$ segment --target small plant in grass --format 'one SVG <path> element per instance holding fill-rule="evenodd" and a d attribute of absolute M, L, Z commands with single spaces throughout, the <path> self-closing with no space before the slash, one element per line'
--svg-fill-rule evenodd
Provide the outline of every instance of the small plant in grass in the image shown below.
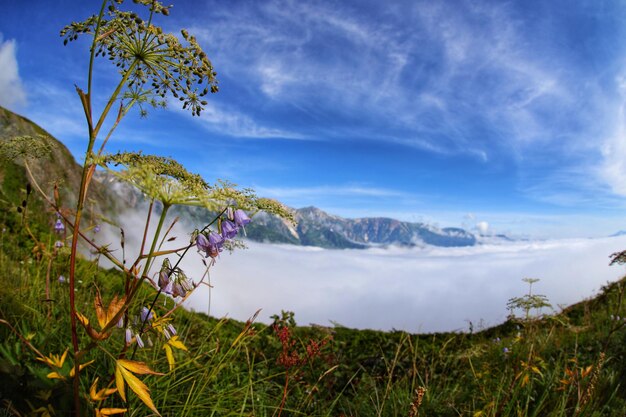
<path fill-rule="evenodd" d="M 73 382 L 73 414 L 81 416 L 82 399 L 86 397 L 98 416 L 126 413 L 128 406 L 120 407 L 111 399 L 115 394 L 125 403 L 131 390 L 154 414 L 160 415 L 147 386 L 140 378 L 145 375 L 165 376 L 151 364 L 135 359 L 138 348 L 148 347 L 159 341 L 170 371 L 175 368 L 175 352 L 187 349 L 173 322 L 172 313 L 203 281 L 204 277 L 188 277 L 181 267 L 181 260 L 191 252 L 199 252 L 208 268 L 213 265 L 222 250 L 237 247 L 236 236 L 250 220 L 249 216 L 261 210 L 286 217 L 290 214 L 280 205 L 270 200 L 257 198 L 251 190 L 239 190 L 226 181 L 211 185 L 173 159 L 136 152 L 107 153 L 107 143 L 127 114 L 136 107 L 143 117 L 149 107 L 164 107 L 168 98 L 176 99 L 196 117 L 207 103 L 205 96 L 218 91 L 216 74 L 210 61 L 194 37 L 185 30 L 180 31 L 182 38 L 164 32 L 155 22 L 158 18 L 169 15 L 171 7 L 154 0 L 136 0 L 130 10 L 122 10 L 124 0 L 103 0 L 98 14 L 66 26 L 61 32 L 65 45 L 83 36 L 90 39 L 89 60 L 86 88 L 76 87 L 77 96 L 83 106 L 87 135 L 81 181 L 76 193 L 76 205 L 70 210 L 62 205 L 57 190 L 50 196 L 34 179 L 29 163 L 30 157 L 37 157 L 50 146 L 46 137 L 18 137 L 3 143 L 3 154 L 10 159 L 21 158 L 33 185 L 53 210 L 55 230 L 68 236 L 55 242 L 55 248 L 68 247 L 66 296 L 69 303 L 70 339 L 62 352 L 44 352 L 22 337 L 40 362 L 49 367 L 48 378 Z M 139 256 L 130 264 L 90 238 L 95 227 L 83 227 L 90 184 L 98 167 L 137 187 L 149 198 Z M 76 295 L 80 278 L 77 271 L 79 242 L 106 258 L 121 271 L 121 291 L 112 293 L 96 288 L 92 305 L 78 305 Z M 173 241 L 172 226 L 165 223 L 169 209 L 176 205 L 203 206 L 215 215 L 192 233 L 189 242 L 172 249 L 164 248 L 164 242 Z M 98 57 L 107 58 L 119 71 L 119 80 L 103 106 L 94 105 L 93 79 Z M 165 308 L 156 309 L 157 300 L 164 295 L 174 301 Z M 42 245 L 41 253 L 52 261 L 56 252 Z M 95 370 L 86 374 L 82 371 L 93 363 Z M 18 334 L 15 326 L 3 322 Z M 92 109 L 101 107 L 101 113 L 94 113 Z M 36 235 L 31 235 L 32 240 L 40 244 Z M 145 292 L 153 292 L 146 302 Z M 105 125 L 109 126 L 107 133 L 102 132 Z M 157 226 L 150 232 L 153 222 Z"/>
<path fill-rule="evenodd" d="M 510 299 L 507 304 L 507 307 L 513 317 L 515 310 L 522 310 L 524 314 L 523 321 L 529 322 L 532 318 L 531 313 L 534 309 L 538 316 L 542 308 L 551 308 L 551 305 L 545 295 L 537 294 L 532 294 L 532 285 L 540 280 L 539 279 L 529 278 L 523 278 L 522 281 L 528 283 L 529 286 L 528 293 L 521 297 L 514 297 Z"/>
<path fill-rule="evenodd" d="M 333 339 L 329 336 L 320 340 L 311 339 L 305 344 L 301 343 L 298 339 L 294 337 L 292 328 L 295 327 L 294 313 L 290 312 L 282 312 L 281 318 L 277 315 L 273 316 L 274 322 L 272 328 L 281 345 L 281 349 L 277 359 L 277 364 L 285 370 L 283 391 L 279 408 L 278 409 L 278 417 L 280 417 L 284 409 L 289 393 L 289 387 L 290 381 L 299 381 L 302 377 L 304 367 L 322 356 L 322 350 Z M 307 389 L 308 393 L 307 398 L 307 404 L 315 392 L 320 381 L 328 372 L 327 370 L 314 385 L 309 385 Z"/>

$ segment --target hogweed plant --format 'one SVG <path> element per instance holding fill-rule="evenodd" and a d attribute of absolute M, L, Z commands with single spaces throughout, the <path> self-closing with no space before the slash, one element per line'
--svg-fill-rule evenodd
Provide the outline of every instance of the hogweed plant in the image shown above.
<path fill-rule="evenodd" d="M 36 181 L 29 164 L 31 158 L 49 152 L 50 142 L 44 137 L 18 137 L 4 143 L 3 152 L 6 157 L 22 160 L 32 183 L 56 214 L 53 226 L 59 237 L 54 250 L 43 254 L 52 260 L 60 249 L 69 250 L 66 290 L 69 301 L 71 347 L 62 352 L 45 355 L 24 338 L 40 360 L 50 368 L 49 378 L 73 381 L 73 406 L 75 415 L 81 415 L 81 398 L 88 398 L 97 416 L 120 414 L 128 409 L 103 405 L 116 393 L 125 403 L 130 389 L 155 415 L 160 415 L 145 384 L 138 375 L 162 375 L 143 362 L 134 359 L 137 349 L 152 345 L 152 337 L 163 340 L 163 353 L 171 369 L 175 368 L 174 350 L 187 350 L 172 322 L 172 313 L 205 278 L 188 277 L 179 264 L 190 253 L 198 252 L 209 269 L 223 249 L 237 247 L 236 237 L 250 221 L 249 217 L 260 210 L 285 217 L 291 217 L 285 208 L 272 200 L 257 198 L 251 190 L 239 190 L 225 181 L 211 186 L 198 175 L 189 172 L 173 159 L 139 153 L 122 152 L 111 154 L 106 152 L 106 144 L 126 115 L 135 107 L 143 117 L 147 106 L 163 108 L 168 98 L 176 99 L 195 116 L 200 116 L 208 94 L 218 92 L 216 74 L 210 61 L 193 36 L 182 29 L 182 40 L 155 25 L 156 18 L 169 15 L 171 7 L 154 0 L 134 0 L 133 12 L 121 10 L 124 0 L 104 0 L 98 14 L 66 26 L 61 32 L 65 45 L 84 36 L 90 40 L 87 88 L 75 87 L 83 109 L 87 130 L 87 143 L 75 207 L 71 212 L 62 206 L 57 187 L 50 197 Z M 138 257 L 129 265 L 107 247 L 95 243 L 87 232 L 97 230 L 100 226 L 83 227 L 89 188 L 98 167 L 139 189 L 148 198 L 149 204 Z M 107 259 L 121 271 L 124 278 L 123 293 L 106 294 L 97 289 L 92 307 L 76 305 L 78 242 Z M 172 227 L 165 224 L 169 209 L 177 204 L 203 207 L 215 215 L 207 224 L 192 233 L 188 244 L 172 249 L 163 249 L 164 242 L 174 240 L 170 235 Z M 99 114 L 93 113 L 93 82 L 98 57 L 105 58 L 118 69 L 120 78 Z M 108 375 L 98 375 L 82 386 L 89 386 L 88 392 L 81 392 L 80 372 L 92 363 L 85 358 L 94 349 L 102 351 L 110 364 Z M 174 300 L 174 307 L 160 315 L 155 309 L 156 300 L 163 294 Z M 152 301 L 144 306 L 138 296 L 139 290 L 146 287 L 155 289 Z M 115 350 L 114 340 L 123 340 L 122 348 Z M 155 230 L 150 233 L 153 217 L 157 216 Z M 106 122 L 111 128 L 103 135 L 102 130 Z M 69 369 L 65 364 L 68 357 L 74 362 Z"/>

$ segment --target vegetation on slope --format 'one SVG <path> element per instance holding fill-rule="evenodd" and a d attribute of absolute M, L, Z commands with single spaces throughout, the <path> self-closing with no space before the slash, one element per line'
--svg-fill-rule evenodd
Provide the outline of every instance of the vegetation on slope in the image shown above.
<path fill-rule="evenodd" d="M 499 326 L 474 333 L 446 333 L 421 335 L 342 328 L 297 327 L 291 314 L 276 315 L 276 326 L 215 319 L 202 314 L 179 310 L 173 323 L 187 350 L 174 349 L 175 367 L 162 360 L 164 342 L 153 338 L 154 346 L 138 349 L 136 358 L 149 363 L 166 377 L 147 376 L 153 402 L 161 415 L 182 416 L 230 415 L 401 416 L 422 416 L 623 415 L 626 410 L 626 392 L 621 383 L 626 375 L 624 281 L 608 285 L 599 296 L 570 307 L 553 316 L 512 319 Z M 69 358 L 57 371 L 64 379 L 50 378 L 51 369 L 30 346 L 36 346 L 44 357 L 61 356 L 69 347 L 67 284 L 57 279 L 67 273 L 67 254 L 61 250 L 51 266 L 22 226 L 24 219 L 16 207 L 22 207 L 27 185 L 19 176 L 2 184 L 2 241 L 0 259 L 4 272 L 0 277 L 0 380 L 1 407 L 16 415 L 68 415 L 72 402 Z M 97 289 L 110 294 L 120 291 L 120 273 L 98 268 L 96 259 L 79 261 L 78 306 L 92 303 Z M 88 359 L 96 361 L 82 372 L 81 383 L 85 392 L 89 392 L 94 376 L 106 373 L 107 354 L 95 349 Z M 32 217 L 28 223 L 49 251 L 54 251 L 54 234 L 50 219 Z M 128 404 L 110 395 L 104 403 L 110 409 L 126 407 L 129 415 L 146 415 L 139 399 L 130 397 Z M 157 315 L 171 307 L 172 299 L 163 297 L 156 303 Z M 117 329 L 111 340 L 122 347 L 124 340 L 123 329 Z M 141 296 L 145 301 L 154 295 L 154 289 L 145 287 Z M 99 379 L 97 391 L 111 385 L 109 380 Z"/>

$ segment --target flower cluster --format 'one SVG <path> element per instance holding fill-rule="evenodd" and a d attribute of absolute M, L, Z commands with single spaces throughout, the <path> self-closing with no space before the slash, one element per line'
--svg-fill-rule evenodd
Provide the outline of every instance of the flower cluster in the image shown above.
<path fill-rule="evenodd" d="M 237 235 L 240 229 L 245 232 L 245 226 L 250 223 L 250 219 L 242 209 L 234 210 L 230 208 L 227 211 L 227 219 L 220 220 L 218 228 L 220 233 L 210 231 L 198 234 L 196 241 L 196 245 L 200 253 L 204 253 L 206 257 L 216 258 L 223 249 L 223 245 L 227 240 L 232 239 Z"/>
<path fill-rule="evenodd" d="M 187 293 L 195 288 L 194 282 L 189 279 L 179 267 L 172 268 L 169 259 L 165 259 L 159 273 L 158 286 L 163 293 L 176 297 L 180 297 L 184 298 L 187 294 Z"/>
<path fill-rule="evenodd" d="M 138 2 L 149 8 L 145 20 L 133 11 L 121 11 L 112 3 L 101 18 L 93 16 L 82 22 L 74 22 L 63 29 L 60 34 L 64 39 L 64 44 L 77 39 L 79 35 L 88 34 L 97 36 L 94 46 L 95 55 L 107 58 L 118 68 L 126 80 L 127 88 L 123 97 L 136 102 L 140 105 L 142 115 L 146 114 L 141 104 L 146 102 L 155 107 L 165 105 L 165 98 L 168 93 L 183 103 L 183 109 L 189 109 L 194 116 L 199 116 L 202 109 L 208 104 L 204 96 L 218 91 L 216 74 L 210 61 L 193 36 L 185 30 L 180 31 L 185 42 L 180 41 L 175 35 L 164 33 L 161 28 L 152 24 L 154 14 L 169 15 L 169 8 L 154 0 L 142 0 Z"/>

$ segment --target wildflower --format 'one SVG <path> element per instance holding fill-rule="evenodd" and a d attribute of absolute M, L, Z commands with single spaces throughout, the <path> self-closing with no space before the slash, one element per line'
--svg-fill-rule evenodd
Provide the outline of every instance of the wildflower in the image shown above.
<path fill-rule="evenodd" d="M 63 232 L 65 229 L 65 227 L 63 223 L 60 218 L 58 218 L 55 223 L 54 228 L 55 231 L 59 233 Z"/>
<path fill-rule="evenodd" d="M 170 323 L 166 326 L 167 328 L 170 332 L 173 335 L 177 335 L 177 332 L 173 325 Z"/>
<path fill-rule="evenodd" d="M 244 231 L 244 235 L 246 235 L 245 226 L 251 222 L 250 218 L 249 218 L 243 210 L 239 209 L 235 211 L 234 216 L 234 221 L 237 227 L 239 227 Z"/>
<path fill-rule="evenodd" d="M 165 288 L 167 288 L 170 283 L 170 275 L 168 270 L 162 269 L 159 274 L 159 278 L 158 283 L 161 290 L 165 290 Z"/>
<path fill-rule="evenodd" d="M 125 331 L 125 340 L 126 344 L 130 344 L 132 341 L 132 333 L 130 328 L 126 328 Z"/>
<path fill-rule="evenodd" d="M 65 245 L 64 244 L 61 240 L 57 240 L 54 245 L 57 249 L 61 248 Z"/>
<path fill-rule="evenodd" d="M 251 222 L 250 218 L 249 218 L 243 210 L 239 209 L 234 212 L 234 220 L 235 224 L 239 227 L 243 227 Z"/>
<path fill-rule="evenodd" d="M 144 347 L 144 343 L 139 334 L 140 333 L 136 333 L 135 336 L 136 341 L 139 347 L 142 348 Z"/>
<path fill-rule="evenodd" d="M 93 231 L 94 233 L 98 233 L 101 229 L 100 230 L 100 225 L 98 224 L 94 226 Z"/>
<path fill-rule="evenodd" d="M 66 279 L 63 275 L 60 275 L 58 278 L 58 282 L 62 284 L 66 283 L 67 280 Z"/>
<path fill-rule="evenodd" d="M 510 351 L 508 347 L 504 347 L 502 350 L 504 354 L 506 354 L 510 353 Z"/>
<path fill-rule="evenodd" d="M 230 221 L 228 220 L 223 220 L 221 224 L 222 234 L 223 237 L 227 239 L 231 239 L 235 237 L 238 231 L 238 229 L 236 225 Z"/>
<path fill-rule="evenodd" d="M 120 318 L 118 321 L 117 326 L 118 328 L 122 328 L 123 327 L 123 323 L 124 319 L 125 318 L 121 317 Z"/>
<path fill-rule="evenodd" d="M 187 290 L 183 287 L 181 283 L 177 282 L 172 286 L 172 296 L 175 297 L 185 297 L 187 294 Z"/>
<path fill-rule="evenodd" d="M 148 308 L 144 307 L 143 306 L 140 314 L 141 320 L 141 321 L 145 323 L 146 322 L 152 320 L 154 315 L 153 314 Z"/>
<path fill-rule="evenodd" d="M 197 239 L 196 244 L 199 250 L 205 252 L 205 257 L 209 257 L 216 258 L 222 250 L 223 245 L 225 240 L 224 237 L 214 232 L 209 232 L 208 237 L 201 233 L 198 235 Z"/>

